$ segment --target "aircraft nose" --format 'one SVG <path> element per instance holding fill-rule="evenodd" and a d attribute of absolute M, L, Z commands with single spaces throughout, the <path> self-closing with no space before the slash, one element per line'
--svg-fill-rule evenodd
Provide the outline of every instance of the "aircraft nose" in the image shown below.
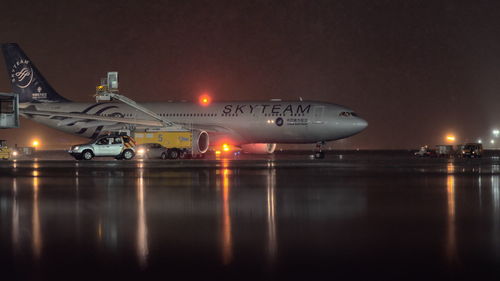
<path fill-rule="evenodd" d="M 358 133 L 364 130 L 368 126 L 368 122 L 365 120 L 359 117 L 356 117 L 356 119 L 353 123 L 353 127 L 356 128 L 357 133 Z"/>

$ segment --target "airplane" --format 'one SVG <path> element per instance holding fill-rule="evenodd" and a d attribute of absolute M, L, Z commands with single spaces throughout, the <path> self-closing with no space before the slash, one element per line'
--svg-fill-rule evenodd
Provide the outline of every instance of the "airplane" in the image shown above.
<path fill-rule="evenodd" d="M 91 103 L 73 102 L 58 94 L 41 74 L 35 65 L 15 42 L 1 45 L 13 93 L 19 94 L 20 115 L 26 118 L 64 132 L 87 138 L 95 138 L 104 132 L 117 131 L 123 129 L 141 131 L 173 125 L 198 131 L 198 146 L 202 147 L 215 146 L 227 144 L 239 147 L 245 152 L 258 154 L 273 153 L 277 143 L 316 144 L 321 152 L 318 157 L 322 157 L 321 146 L 326 142 L 350 137 L 364 130 L 369 124 L 349 108 L 332 103 L 312 101 L 283 101 L 279 100 L 261 101 L 237 101 L 204 103 L 186 102 L 159 102 L 141 103 L 139 104 L 160 116 L 162 120 L 156 120 L 147 114 L 121 102 L 101 102 Z"/>

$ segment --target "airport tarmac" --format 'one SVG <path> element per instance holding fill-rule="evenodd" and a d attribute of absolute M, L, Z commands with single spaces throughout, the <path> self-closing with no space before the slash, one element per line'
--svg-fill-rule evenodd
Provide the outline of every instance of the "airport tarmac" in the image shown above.
<path fill-rule="evenodd" d="M 408 152 L 333 152 L 322 160 L 311 160 L 307 154 L 279 154 L 271 156 L 241 156 L 236 159 L 125 161 L 101 159 L 95 161 L 53 160 L 34 160 L 0 161 L 0 271 L 4 280 L 140 280 L 316 280 L 498 280 L 500 276 L 500 157 L 491 154 L 481 159 L 461 159 L 415 158 Z"/>

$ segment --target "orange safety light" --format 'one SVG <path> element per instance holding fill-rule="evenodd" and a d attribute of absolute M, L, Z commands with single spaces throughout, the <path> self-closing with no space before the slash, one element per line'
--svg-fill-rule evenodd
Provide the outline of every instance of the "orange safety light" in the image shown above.
<path fill-rule="evenodd" d="M 204 94 L 199 97 L 199 103 L 203 106 L 208 106 L 211 102 L 211 98 L 208 94 Z"/>
<path fill-rule="evenodd" d="M 230 151 L 230 146 L 227 144 L 223 144 L 222 146 L 222 150 L 226 152 L 229 151 Z"/>

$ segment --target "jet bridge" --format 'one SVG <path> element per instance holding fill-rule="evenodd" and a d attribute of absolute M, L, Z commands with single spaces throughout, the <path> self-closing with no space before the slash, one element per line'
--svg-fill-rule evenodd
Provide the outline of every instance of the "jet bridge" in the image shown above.
<path fill-rule="evenodd" d="M 17 94 L 9 93 L 0 93 L 0 129 L 15 128 L 19 128 L 19 99 Z"/>

